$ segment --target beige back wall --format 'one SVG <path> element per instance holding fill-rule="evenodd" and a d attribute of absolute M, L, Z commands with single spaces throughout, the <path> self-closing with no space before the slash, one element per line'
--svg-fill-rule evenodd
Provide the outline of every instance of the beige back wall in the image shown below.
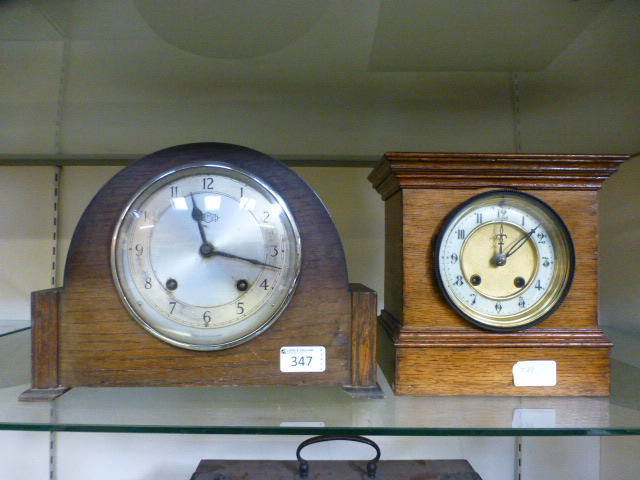
<path fill-rule="evenodd" d="M 483 71 L 387 71 L 372 68 L 367 53 L 371 49 L 380 2 L 332 2 L 306 34 L 282 50 L 249 59 L 217 59 L 200 56 L 169 44 L 145 26 L 131 1 L 87 2 L 5 2 L 0 14 L 0 156 L 27 159 L 34 155 L 77 156 L 142 155 L 168 146 L 196 141 L 218 141 L 242 144 L 272 154 L 306 158 L 377 159 L 386 151 L 429 151 L 635 153 L 640 151 L 640 3 L 633 0 L 616 0 L 594 5 L 600 12 L 547 67 L 535 72 Z M 601 219 L 601 315 L 603 323 L 640 331 L 638 308 L 640 293 L 639 217 L 640 170 L 637 159 L 624 166 L 603 188 Z M 351 279 L 382 290 L 383 204 L 365 179 L 369 169 L 299 167 L 298 171 L 320 194 L 334 217 L 345 244 Z M 61 179 L 61 259 L 82 205 L 113 172 L 64 167 Z M 20 292 L 49 283 L 42 273 L 32 273 L 41 280 L 21 282 Z M 49 230 L 42 234 L 43 251 L 50 249 Z M 56 9 L 48 5 L 76 6 L 77 10 Z M 288 75 L 292 61 L 296 61 L 296 75 Z M 130 18 L 130 25 L 116 22 L 117 17 Z M 43 253 L 38 264 L 51 256 Z"/>

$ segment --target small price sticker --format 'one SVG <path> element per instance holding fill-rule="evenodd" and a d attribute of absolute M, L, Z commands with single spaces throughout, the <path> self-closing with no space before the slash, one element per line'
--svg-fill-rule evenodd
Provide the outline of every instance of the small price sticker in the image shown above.
<path fill-rule="evenodd" d="M 514 386 L 519 387 L 534 387 L 555 386 L 557 382 L 556 365 L 556 361 L 518 361 L 513 367 Z"/>
<path fill-rule="evenodd" d="M 326 351 L 325 347 L 319 346 L 287 346 L 281 347 L 280 354 L 280 370 L 285 373 L 296 372 L 324 372 L 326 367 Z"/>

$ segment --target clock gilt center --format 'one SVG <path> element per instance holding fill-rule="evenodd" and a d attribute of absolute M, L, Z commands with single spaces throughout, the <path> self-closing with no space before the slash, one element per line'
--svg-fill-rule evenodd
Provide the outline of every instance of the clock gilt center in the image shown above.
<path fill-rule="evenodd" d="M 521 228 L 515 224 L 503 222 L 490 222 L 476 228 L 467 238 L 461 250 L 461 265 L 463 274 L 468 283 L 480 294 L 486 297 L 494 299 L 506 299 L 517 295 L 530 285 L 536 274 L 538 263 L 538 252 L 533 241 L 527 241 L 519 248 L 518 252 L 507 258 L 504 253 L 527 233 Z M 498 258 L 504 261 L 494 261 Z"/>

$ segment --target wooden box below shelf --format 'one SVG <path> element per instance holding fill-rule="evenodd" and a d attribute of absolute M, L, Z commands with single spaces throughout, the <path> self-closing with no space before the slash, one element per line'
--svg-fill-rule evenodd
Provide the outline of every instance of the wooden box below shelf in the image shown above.
<path fill-rule="evenodd" d="M 308 478 L 310 480 L 336 479 L 345 480 L 360 480 L 368 478 L 365 461 L 348 461 L 344 460 L 320 461 L 309 461 L 309 477 L 301 477 L 298 472 L 298 464 L 294 461 L 229 460 L 202 460 L 190 480 L 210 480 L 214 479 L 225 480 L 288 480 Z M 411 480 L 423 479 L 436 480 L 482 480 L 467 460 L 386 460 L 378 462 L 378 471 L 372 480 L 378 479 Z"/>

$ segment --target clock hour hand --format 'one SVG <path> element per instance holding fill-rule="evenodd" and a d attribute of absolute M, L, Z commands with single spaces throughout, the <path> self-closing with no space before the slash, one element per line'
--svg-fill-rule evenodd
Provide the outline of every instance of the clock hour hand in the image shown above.
<path fill-rule="evenodd" d="M 193 206 L 191 214 L 192 219 L 197 222 L 199 230 L 200 235 L 203 243 L 203 246 L 209 243 L 207 240 L 203 225 L 202 223 L 204 219 L 204 214 L 197 206 L 192 192 L 191 194 L 192 204 Z M 202 252 L 202 246 L 201 249 Z"/>
<path fill-rule="evenodd" d="M 504 223 L 501 219 L 500 226 L 500 231 L 496 236 L 498 240 L 499 250 L 498 256 L 502 256 L 503 254 L 504 240 L 508 235 L 504 233 Z"/>
<path fill-rule="evenodd" d="M 505 244 L 504 240 L 508 235 L 504 233 L 504 223 L 501 219 L 500 226 L 500 232 L 494 236 L 498 239 L 499 252 L 492 257 L 491 262 L 493 265 L 498 267 L 506 265 L 506 257 L 503 253 L 504 244 Z"/>

